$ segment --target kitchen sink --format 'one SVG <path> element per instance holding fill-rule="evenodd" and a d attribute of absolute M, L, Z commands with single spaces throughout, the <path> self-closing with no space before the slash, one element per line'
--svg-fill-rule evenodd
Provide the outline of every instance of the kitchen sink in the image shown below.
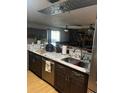
<path fill-rule="evenodd" d="M 82 67 L 86 67 L 86 64 L 83 62 L 82 62 L 79 60 L 69 57 L 65 58 L 62 59 L 62 60 L 68 63 L 69 63 Z"/>

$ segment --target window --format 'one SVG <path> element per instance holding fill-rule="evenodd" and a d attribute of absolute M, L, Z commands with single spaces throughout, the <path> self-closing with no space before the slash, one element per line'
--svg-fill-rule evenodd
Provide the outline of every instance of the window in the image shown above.
<path fill-rule="evenodd" d="M 60 31 L 53 31 L 52 29 L 51 34 L 51 43 L 55 46 L 56 46 L 56 42 L 59 42 L 60 40 Z"/>

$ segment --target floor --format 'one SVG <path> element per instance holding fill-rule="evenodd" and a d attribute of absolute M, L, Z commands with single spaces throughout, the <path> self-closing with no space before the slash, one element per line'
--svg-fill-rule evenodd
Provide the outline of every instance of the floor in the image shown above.
<path fill-rule="evenodd" d="M 28 69 L 27 76 L 27 93 L 58 93 L 54 88 L 42 80 L 30 71 Z"/>

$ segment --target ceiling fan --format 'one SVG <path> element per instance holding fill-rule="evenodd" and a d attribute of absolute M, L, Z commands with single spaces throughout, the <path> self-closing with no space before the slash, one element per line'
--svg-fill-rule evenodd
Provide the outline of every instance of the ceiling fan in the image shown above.
<path fill-rule="evenodd" d="M 91 35 L 92 34 L 93 35 L 95 29 L 93 25 L 94 24 L 90 24 L 88 31 L 88 34 Z"/>
<path fill-rule="evenodd" d="M 89 26 L 85 25 L 87 26 L 84 26 L 76 24 L 70 25 L 72 24 L 68 25 L 70 24 L 67 25 L 63 28 L 68 29 L 80 29 L 85 28 L 89 28 Z"/>
<path fill-rule="evenodd" d="M 64 30 L 66 32 L 70 31 L 68 30 L 68 26 L 67 24 Z"/>

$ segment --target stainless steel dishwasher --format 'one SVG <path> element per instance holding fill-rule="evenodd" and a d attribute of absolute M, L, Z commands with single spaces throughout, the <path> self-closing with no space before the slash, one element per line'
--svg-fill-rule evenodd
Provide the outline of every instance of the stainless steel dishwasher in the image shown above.
<path fill-rule="evenodd" d="M 55 67 L 54 62 L 49 59 L 45 58 L 42 58 L 42 62 L 43 60 L 42 65 L 42 79 L 46 81 L 52 85 L 54 85 L 54 69 Z M 51 72 L 47 72 L 45 69 L 46 64 L 45 66 L 46 62 L 46 61 L 49 61 L 51 65 Z"/>

